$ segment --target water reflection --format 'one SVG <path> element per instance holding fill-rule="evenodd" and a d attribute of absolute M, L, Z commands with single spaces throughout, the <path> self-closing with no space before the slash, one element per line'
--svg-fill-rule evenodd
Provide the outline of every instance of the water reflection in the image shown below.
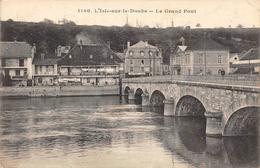
<path fill-rule="evenodd" d="M 259 156 L 258 154 L 259 148 L 257 140 L 257 137 L 225 137 L 224 140 L 224 145 L 227 152 L 227 155 L 229 160 L 234 167 L 258 167 L 259 165 Z"/>
<path fill-rule="evenodd" d="M 1 99 L 0 128 L 0 161 L 7 167 L 46 167 L 47 162 L 49 167 L 87 167 L 109 167 L 113 168 L 118 167 L 159 167 L 259 167 L 257 139 L 252 137 L 242 138 L 210 138 L 205 136 L 205 118 L 193 118 L 185 117 L 181 118 L 163 117 L 163 107 L 143 107 L 139 105 L 123 102 L 117 97 L 65 97 L 63 98 L 7 99 Z"/>

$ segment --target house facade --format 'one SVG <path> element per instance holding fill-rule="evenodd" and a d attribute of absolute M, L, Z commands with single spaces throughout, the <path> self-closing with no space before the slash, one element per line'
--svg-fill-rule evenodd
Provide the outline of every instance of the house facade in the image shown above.
<path fill-rule="evenodd" d="M 131 46 L 130 47 L 130 42 L 127 43 L 127 48 L 125 52 L 124 72 L 125 76 L 125 77 L 146 76 L 162 75 L 162 56 L 161 52 L 158 47 L 150 45 L 146 40 L 146 42 L 142 41 L 139 41 L 139 42 Z"/>
<path fill-rule="evenodd" d="M 32 46 L 26 42 L 22 42 L 15 41 L 11 42 L 0 42 L 0 66 L 1 76 L 3 80 L 3 85 L 21 85 L 26 87 L 27 83 L 31 83 L 33 74 L 32 69 L 32 61 L 36 50 L 35 46 Z"/>
<path fill-rule="evenodd" d="M 230 62 L 230 66 L 233 70 L 233 73 L 236 74 L 259 74 L 260 72 L 260 52 L 259 48 L 252 48 L 247 51 L 247 52 L 240 54 L 240 58 L 235 61 Z"/>
<path fill-rule="evenodd" d="M 119 79 L 120 71 L 123 71 L 121 66 L 122 62 L 120 58 L 112 51 L 108 45 L 90 44 L 85 45 L 79 44 L 71 48 L 68 54 L 61 58 L 58 62 L 58 69 L 59 77 L 58 82 L 65 85 L 94 85 L 98 86 L 109 85 L 115 85 L 119 83 Z"/>
<path fill-rule="evenodd" d="M 187 45 L 182 44 L 177 46 L 176 49 L 171 52 L 170 56 L 171 74 L 176 75 L 206 75 L 204 74 L 213 75 L 219 75 L 224 72 L 225 74 L 229 74 L 229 50 L 220 44 L 216 42 L 209 38 L 205 38 L 203 39 L 199 39 L 191 41 L 191 43 Z"/>
<path fill-rule="evenodd" d="M 35 58 L 33 61 L 33 67 L 32 65 L 33 73 L 33 81 L 34 85 L 39 85 L 37 86 L 46 85 L 44 86 L 56 85 L 58 82 L 58 59 L 56 58 L 47 58 L 46 59 L 45 54 L 42 53 L 39 58 Z"/>

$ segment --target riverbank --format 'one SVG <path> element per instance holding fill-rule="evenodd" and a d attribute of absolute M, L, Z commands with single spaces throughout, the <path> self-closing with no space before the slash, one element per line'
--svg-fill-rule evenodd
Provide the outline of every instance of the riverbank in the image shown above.
<path fill-rule="evenodd" d="M 63 87 L 57 86 L 44 86 L 24 87 L 0 87 L 0 96 L 3 97 L 52 97 L 73 96 L 104 96 L 115 95 L 119 95 L 119 87 L 118 85 L 115 85 L 111 86 L 61 86 Z"/>

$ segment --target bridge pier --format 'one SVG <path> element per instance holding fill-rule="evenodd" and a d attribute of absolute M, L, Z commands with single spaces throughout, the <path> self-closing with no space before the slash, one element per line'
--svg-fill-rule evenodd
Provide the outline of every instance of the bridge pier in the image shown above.
<path fill-rule="evenodd" d="M 219 111 L 215 112 L 211 112 L 207 111 L 205 112 L 206 120 L 206 134 L 207 136 L 216 137 L 222 136 L 222 120 L 223 112 Z"/>
<path fill-rule="evenodd" d="M 165 99 L 164 102 L 164 116 L 174 116 L 175 107 L 174 104 L 174 100 L 172 97 L 169 99 Z"/>
<path fill-rule="evenodd" d="M 128 100 L 134 100 L 135 99 L 135 95 L 133 94 L 135 94 L 133 89 L 130 89 L 128 92 Z"/>
<path fill-rule="evenodd" d="M 145 92 L 141 95 L 142 97 L 142 106 L 149 106 L 150 105 L 149 98 L 149 93 Z"/>

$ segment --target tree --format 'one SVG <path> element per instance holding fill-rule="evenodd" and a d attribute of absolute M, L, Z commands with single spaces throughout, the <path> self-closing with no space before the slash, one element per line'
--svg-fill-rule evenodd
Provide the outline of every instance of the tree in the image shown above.
<path fill-rule="evenodd" d="M 54 24 L 54 21 L 50 20 L 51 19 L 44 18 L 43 22 L 49 24 Z"/>
<path fill-rule="evenodd" d="M 238 28 L 243 28 L 243 25 L 242 24 L 238 24 L 237 27 Z"/>
<path fill-rule="evenodd" d="M 195 27 L 199 28 L 200 26 L 201 28 L 201 24 L 199 23 L 197 23 Z"/>

